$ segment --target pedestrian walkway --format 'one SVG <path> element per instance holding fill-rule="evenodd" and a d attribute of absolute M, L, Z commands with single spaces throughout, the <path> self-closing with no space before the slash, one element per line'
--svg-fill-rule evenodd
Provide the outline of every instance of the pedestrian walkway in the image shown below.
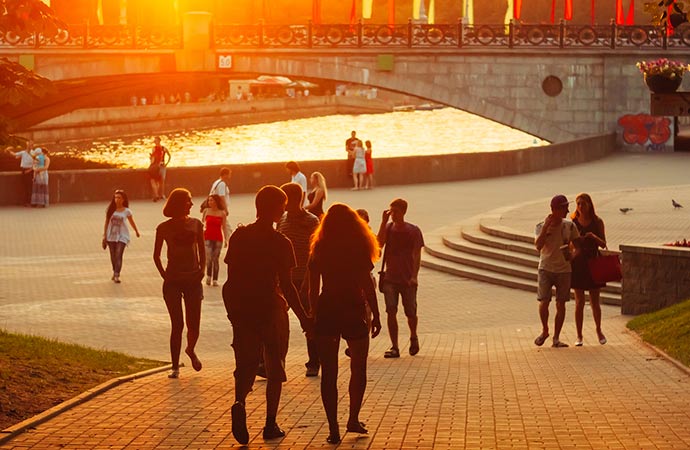
<path fill-rule="evenodd" d="M 420 275 L 419 307 L 421 352 L 413 358 L 405 351 L 398 361 L 382 358 L 389 345 L 385 329 L 372 343 L 366 396 L 361 415 L 371 433 L 367 436 L 345 434 L 339 448 L 372 449 L 450 449 L 467 448 L 552 449 L 556 448 L 637 449 L 690 449 L 690 376 L 656 354 L 625 329 L 627 320 L 616 307 L 603 306 L 603 325 L 609 344 L 599 346 L 588 309 L 585 318 L 585 346 L 560 349 L 534 347 L 533 339 L 541 331 L 534 294 L 466 280 L 423 269 Z M 155 225 L 163 220 L 160 203 L 141 202 L 130 204 L 142 235 L 125 250 L 121 285 L 112 284 L 108 255 L 99 248 L 106 204 L 57 205 L 44 210 L 5 208 L 0 211 L 4 239 L 0 244 L 0 327 L 13 331 L 26 332 L 167 361 L 169 322 L 160 291 L 162 283 L 151 261 Z M 596 162 L 550 171 L 496 179 L 379 188 L 369 191 L 331 190 L 327 204 L 339 201 L 370 211 L 374 230 L 390 200 L 398 195 L 411 202 L 407 218 L 427 232 L 505 206 L 502 224 L 527 232 L 548 212 L 548 199 L 557 192 L 573 197 L 582 190 L 592 193 L 612 242 L 657 242 L 690 236 L 690 188 L 686 183 L 690 154 L 618 154 Z M 177 381 L 157 374 L 119 386 L 11 440 L 0 449 L 85 449 L 108 448 L 223 449 L 239 447 L 231 435 L 229 410 L 233 400 L 231 326 L 226 319 L 219 288 L 206 288 L 198 353 L 205 365 L 199 374 L 186 365 Z M 319 397 L 319 378 L 305 378 L 306 346 L 294 316 L 287 365 L 288 381 L 284 387 L 278 421 L 288 434 L 282 441 L 266 442 L 262 439 L 265 382 L 258 380 L 248 399 L 249 448 L 334 448 L 326 442 L 328 429 Z M 231 216 L 232 224 L 253 222 L 253 196 L 233 196 Z M 340 356 L 339 411 L 343 431 L 347 415 L 347 357 Z M 570 303 L 562 340 L 573 344 L 575 337 L 573 307 Z M 670 197 L 689 209 L 672 210 Z M 633 207 L 628 215 L 617 212 L 618 207 Z M 401 343 L 407 339 L 407 328 L 401 325 Z M 266 180 L 279 185 L 286 180 Z"/>

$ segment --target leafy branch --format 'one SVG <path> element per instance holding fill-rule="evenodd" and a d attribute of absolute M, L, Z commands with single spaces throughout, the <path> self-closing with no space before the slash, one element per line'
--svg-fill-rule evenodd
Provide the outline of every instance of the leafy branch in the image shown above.
<path fill-rule="evenodd" d="M 654 26 L 663 26 L 668 20 L 674 28 L 681 24 L 688 21 L 687 14 L 685 11 L 685 5 L 681 2 L 677 0 L 661 0 L 657 1 L 644 3 L 644 11 L 652 16 L 651 21 Z M 671 12 L 669 15 L 669 7 L 671 7 Z"/>

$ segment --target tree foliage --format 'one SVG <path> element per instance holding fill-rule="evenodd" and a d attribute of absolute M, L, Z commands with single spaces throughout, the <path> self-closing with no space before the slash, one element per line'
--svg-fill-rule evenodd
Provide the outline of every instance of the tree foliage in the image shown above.
<path fill-rule="evenodd" d="M 39 0 L 0 0 L 0 32 L 6 36 L 12 34 L 24 38 L 38 33 L 49 36 L 55 35 L 59 29 L 63 29 L 67 26 L 56 17 L 51 8 Z M 17 62 L 6 58 L 0 58 L 0 108 L 11 107 L 30 102 L 51 92 L 51 81 L 26 68 Z M 12 142 L 17 141 L 8 134 L 10 123 L 0 115 L 0 142 Z"/>
<path fill-rule="evenodd" d="M 677 0 L 655 0 L 655 1 L 644 3 L 644 10 L 652 16 L 651 23 L 657 26 L 663 26 L 669 19 L 673 27 L 675 27 L 687 21 L 687 14 L 684 10 L 685 8 L 683 3 Z"/>

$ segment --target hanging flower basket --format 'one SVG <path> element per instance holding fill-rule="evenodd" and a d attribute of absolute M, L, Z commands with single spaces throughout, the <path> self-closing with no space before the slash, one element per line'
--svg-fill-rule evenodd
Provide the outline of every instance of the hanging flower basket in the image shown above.
<path fill-rule="evenodd" d="M 637 66 L 644 76 L 644 81 L 651 91 L 655 93 L 671 93 L 676 91 L 681 85 L 683 75 L 689 68 L 687 64 L 669 60 L 665 58 L 652 61 L 642 61 L 637 63 Z"/>

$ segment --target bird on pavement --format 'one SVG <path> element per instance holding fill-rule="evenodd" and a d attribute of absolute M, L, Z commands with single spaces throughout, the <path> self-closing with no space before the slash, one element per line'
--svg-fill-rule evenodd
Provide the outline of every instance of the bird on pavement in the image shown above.
<path fill-rule="evenodd" d="M 619 209 L 623 214 L 627 214 L 626 213 L 633 210 L 633 208 L 629 208 L 625 207 L 626 208 L 619 208 Z"/>
<path fill-rule="evenodd" d="M 684 207 L 673 199 L 672 200 L 672 204 L 675 209 L 682 208 Z"/>

